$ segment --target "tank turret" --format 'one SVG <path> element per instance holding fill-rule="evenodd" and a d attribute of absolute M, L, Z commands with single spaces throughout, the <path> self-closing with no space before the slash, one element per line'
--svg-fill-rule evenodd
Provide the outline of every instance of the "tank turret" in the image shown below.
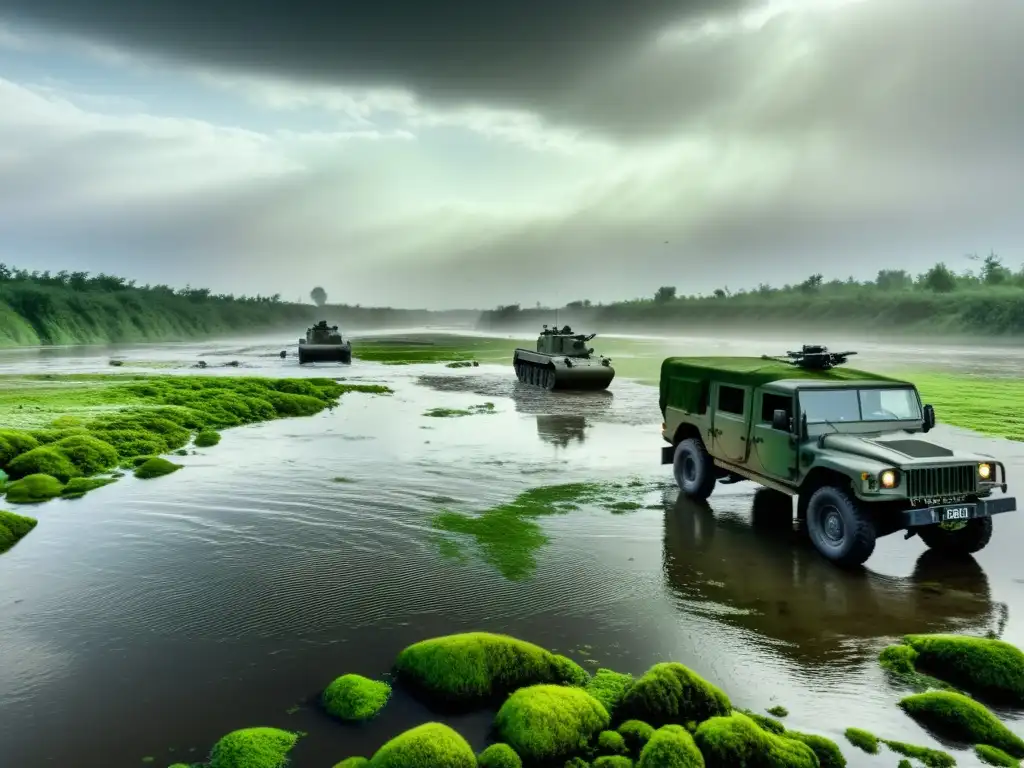
<path fill-rule="evenodd" d="M 322 320 L 307 329 L 305 338 L 299 340 L 298 358 L 301 365 L 310 362 L 334 362 L 351 363 L 351 342 L 344 339 L 337 326 L 328 326 L 327 321 Z"/>
<path fill-rule="evenodd" d="M 550 328 L 545 324 L 537 339 L 536 350 L 517 348 L 514 353 L 513 364 L 519 381 L 548 389 L 601 390 L 606 389 L 614 378 L 614 371 L 609 358 L 595 354 L 595 350 L 587 345 L 597 334 L 574 334 L 568 324 L 560 328 Z"/>
<path fill-rule="evenodd" d="M 808 370 L 827 370 L 846 363 L 849 357 L 858 353 L 854 351 L 829 353 L 827 347 L 820 345 L 803 345 L 800 351 L 787 351 L 786 356 L 776 356 L 762 355 L 762 359 L 784 362 Z"/>

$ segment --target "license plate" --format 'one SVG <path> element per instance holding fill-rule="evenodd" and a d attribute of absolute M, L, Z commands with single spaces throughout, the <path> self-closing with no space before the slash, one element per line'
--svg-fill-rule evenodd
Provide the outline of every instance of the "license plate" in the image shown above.
<path fill-rule="evenodd" d="M 974 516 L 976 505 L 972 504 L 954 505 L 942 507 L 937 510 L 939 513 L 939 518 L 941 522 L 948 522 L 965 521 L 970 519 Z"/>

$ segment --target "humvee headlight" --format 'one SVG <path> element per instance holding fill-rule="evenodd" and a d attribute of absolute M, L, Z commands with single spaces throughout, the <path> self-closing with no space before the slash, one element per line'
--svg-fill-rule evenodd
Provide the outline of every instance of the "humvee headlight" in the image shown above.
<path fill-rule="evenodd" d="M 990 479 L 992 472 L 992 466 L 987 463 L 981 463 L 978 467 L 978 474 L 981 479 L 986 480 Z"/>
<path fill-rule="evenodd" d="M 892 470 L 884 470 L 880 476 L 880 485 L 884 488 L 892 488 L 896 486 L 897 480 L 896 472 Z"/>

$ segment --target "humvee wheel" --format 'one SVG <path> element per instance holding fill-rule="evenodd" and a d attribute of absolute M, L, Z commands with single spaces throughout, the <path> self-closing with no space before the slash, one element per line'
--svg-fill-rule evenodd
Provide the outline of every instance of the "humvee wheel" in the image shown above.
<path fill-rule="evenodd" d="M 702 441 L 698 438 L 689 438 L 680 442 L 675 449 L 673 464 L 673 471 L 678 487 L 688 497 L 695 500 L 704 501 L 712 494 L 716 484 L 713 462 Z"/>
<path fill-rule="evenodd" d="M 854 566 L 863 564 L 873 553 L 877 534 L 872 519 L 845 490 L 832 486 L 823 486 L 814 491 L 808 500 L 806 521 L 807 531 L 813 545 L 825 557 L 841 566 Z"/>
<path fill-rule="evenodd" d="M 945 527 L 941 524 L 928 525 L 918 529 L 918 533 L 925 544 L 931 549 L 941 554 L 954 555 L 973 554 L 984 548 L 990 541 L 993 530 L 993 522 L 991 517 L 971 519 L 954 527 Z"/>

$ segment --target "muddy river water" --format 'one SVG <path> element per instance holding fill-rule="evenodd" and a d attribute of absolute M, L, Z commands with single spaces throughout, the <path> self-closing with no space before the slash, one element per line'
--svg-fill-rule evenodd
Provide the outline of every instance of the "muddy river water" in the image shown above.
<path fill-rule="evenodd" d="M 849 574 L 826 564 L 797 536 L 769 524 L 773 502 L 747 484 L 717 488 L 708 507 L 680 501 L 659 461 L 660 437 L 656 390 L 621 377 L 599 395 L 550 394 L 517 384 L 508 365 L 451 370 L 435 365 L 307 366 L 276 358 L 286 339 L 161 346 L 117 350 L 134 361 L 209 360 L 207 373 L 336 376 L 391 385 L 393 397 L 347 394 L 338 408 L 319 415 L 227 430 L 219 447 L 180 459 L 186 469 L 156 481 L 123 480 L 77 501 L 54 501 L 28 511 L 39 519 L 38 528 L 0 559 L 0 765 L 110 768 L 202 760 L 215 739 L 237 727 L 268 725 L 308 732 L 292 754 L 295 768 L 326 768 L 352 754 L 368 754 L 394 734 L 435 717 L 401 692 L 372 723 L 354 729 L 331 721 L 314 706 L 322 686 L 348 671 L 379 677 L 404 645 L 429 636 L 476 629 L 504 632 L 625 672 L 641 673 L 655 661 L 680 660 L 725 689 L 737 706 L 760 710 L 779 703 L 791 710 L 786 725 L 836 738 L 852 766 L 896 766 L 898 755 L 858 753 L 841 736 L 849 725 L 889 738 L 942 747 L 895 706 L 901 693 L 886 681 L 875 656 L 891 637 L 910 632 L 992 630 L 1024 646 L 1024 517 L 1013 513 L 997 518 L 994 541 L 972 562 L 949 565 L 930 556 L 918 539 L 883 538 L 865 569 Z M 482 511 L 539 484 L 638 478 L 665 483 L 643 499 L 643 508 L 617 515 L 598 507 L 537 520 L 547 541 L 534 542 L 533 564 L 512 579 L 473 540 L 442 541 L 430 523 L 439 510 Z M 108 371 L 109 348 L 2 352 L 0 373 Z M 865 365 L 889 355 L 972 370 L 1019 371 L 1024 360 L 1016 351 L 954 352 L 877 346 L 863 353 Z M 934 439 L 993 454 L 1008 465 L 1012 491 L 1023 492 L 1024 446 L 939 426 Z M 485 744 L 490 715 L 486 712 L 448 720 L 478 748 Z M 446 419 L 424 417 L 430 407 L 461 407 L 494 402 L 494 413 Z M 972 752 L 955 750 L 959 766 L 979 765 Z M 1024 736 L 1024 724 L 1005 712 L 1008 727 Z M 236 359 L 240 369 L 215 366 Z"/>

